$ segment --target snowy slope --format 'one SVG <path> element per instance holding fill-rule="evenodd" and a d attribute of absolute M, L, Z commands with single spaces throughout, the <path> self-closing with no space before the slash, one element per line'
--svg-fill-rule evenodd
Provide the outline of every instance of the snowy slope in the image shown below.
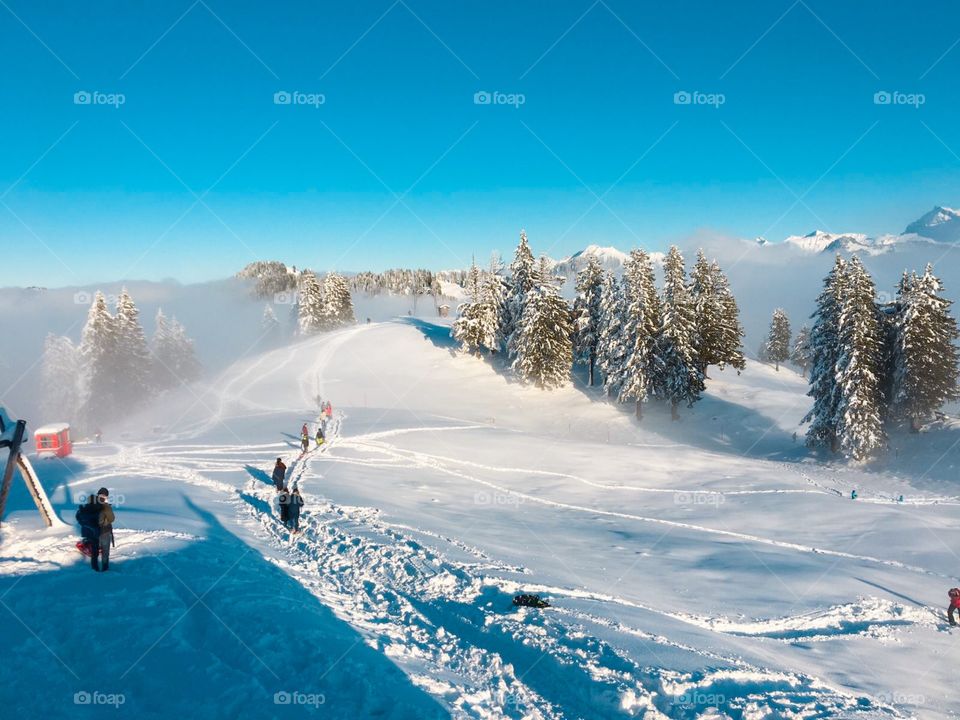
<path fill-rule="evenodd" d="M 25 626 L 12 626 L 14 655 L 53 685 L 54 715 L 73 716 L 72 693 L 95 687 L 127 696 L 126 711 L 206 717 L 278 716 L 274 692 L 324 695 L 321 717 L 453 717 L 621 718 L 744 718 L 951 717 L 956 709 L 952 666 L 942 658 L 956 646 L 940 609 L 954 579 L 957 495 L 951 485 L 958 427 L 937 428 L 939 464 L 929 468 L 850 469 L 813 463 L 791 437 L 807 405 L 803 378 L 752 363 L 742 375 L 715 372 L 708 397 L 678 425 L 654 409 L 639 427 L 628 412 L 574 387 L 548 394 L 517 385 L 484 361 L 452 353 L 446 328 L 411 320 L 357 326 L 239 362 L 205 388 L 185 392 L 132 423 L 130 440 L 82 447 L 67 463 L 41 463 L 38 471 L 67 520 L 73 495 L 106 483 L 121 502 L 116 575 L 94 576 L 62 537 L 41 531 L 22 494 L 14 495 L 13 524 L 4 526 L 0 595 Z M 306 496 L 304 532 L 293 541 L 273 517 L 268 472 L 281 453 Z M 301 423 L 315 419 L 312 398 L 319 391 L 336 409 L 330 447 L 298 459 L 295 434 Z M 17 686 L 7 667 L 0 703 L 17 714 L 35 715 L 41 699 Z M 95 618 L 104 606 L 111 615 L 93 623 L 107 644 L 94 672 L 85 658 L 80 618 Z M 511 608 L 510 597 L 521 591 L 542 593 L 555 606 L 546 612 Z M 213 687 L 183 681 L 212 667 Z M 164 698 L 167 682 L 181 689 Z M 846 499 L 856 486 L 863 500 Z"/>

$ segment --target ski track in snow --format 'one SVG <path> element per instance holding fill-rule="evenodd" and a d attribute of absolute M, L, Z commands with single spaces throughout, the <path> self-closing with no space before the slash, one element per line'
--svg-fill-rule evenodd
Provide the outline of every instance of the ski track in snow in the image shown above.
<path fill-rule="evenodd" d="M 524 500 L 561 509 L 643 522 L 741 540 L 798 552 L 824 555 L 900 569 L 954 581 L 952 576 L 925 568 L 901 562 L 763 537 L 751 534 L 703 526 L 684 522 L 572 504 L 517 491 L 449 467 L 444 463 L 449 461 L 460 465 L 467 461 L 454 460 L 418 451 L 402 449 L 385 443 L 364 442 L 351 439 L 343 443 L 343 447 L 352 447 L 386 455 L 398 461 L 397 467 L 419 467 L 458 477 Z M 494 472 L 505 469 L 473 463 L 466 463 L 474 467 Z M 363 460 L 352 459 L 330 458 L 334 461 L 365 465 Z"/>
<path fill-rule="evenodd" d="M 468 718 L 526 717 L 547 719 L 578 715 L 644 714 L 651 718 L 696 718 L 709 707 L 695 700 L 723 695 L 728 707 L 756 717 L 828 718 L 867 710 L 897 717 L 895 710 L 835 689 L 810 676 L 756 668 L 742 661 L 686 645 L 589 613 L 556 607 L 548 613 L 510 607 L 511 596 L 522 591 L 631 607 L 678 620 L 716 633 L 779 642 L 831 641 L 846 636 L 867 636 L 882 640 L 904 625 L 936 625 L 934 614 L 873 598 L 792 618 L 740 621 L 670 612 L 610 595 L 503 579 L 485 572 L 530 573 L 524 568 L 499 564 L 468 544 L 422 530 L 383 522 L 376 509 L 344 507 L 328 502 L 304 512 L 301 534 L 288 541 L 288 532 L 265 507 L 271 507 L 272 490 L 251 480 L 245 492 L 204 475 L 223 470 L 276 449 L 276 442 L 255 446 L 185 445 L 175 454 L 164 444 L 128 447 L 92 462 L 110 471 L 83 478 L 83 484 L 114 475 L 154 477 L 191 483 L 221 492 L 235 501 L 244 525 L 275 548 L 281 558 L 273 559 L 346 621 L 365 633 L 369 641 L 397 662 L 417 684 L 447 705 L 456 716 Z M 387 463 L 442 471 L 527 499 L 561 508 L 663 523 L 796 549 L 914 569 L 901 564 L 653 518 L 579 507 L 520 493 L 446 467 L 445 463 L 505 473 L 527 473 L 524 468 L 499 468 L 401 449 L 370 438 L 401 435 L 377 433 L 352 438 L 341 438 L 342 412 L 335 415 L 327 445 L 291 460 L 289 480 L 308 492 L 315 462 L 369 463 L 336 456 L 336 449 L 350 448 L 388 455 Z M 712 669 L 694 673 L 638 665 L 621 652 L 586 631 L 591 626 L 610 628 L 653 644 L 701 656 Z M 479 559 L 474 563 L 452 562 L 412 537 L 415 533 L 450 545 Z M 514 668 L 529 666 L 532 679 Z M 227 456 L 238 460 L 213 460 L 209 457 Z"/>

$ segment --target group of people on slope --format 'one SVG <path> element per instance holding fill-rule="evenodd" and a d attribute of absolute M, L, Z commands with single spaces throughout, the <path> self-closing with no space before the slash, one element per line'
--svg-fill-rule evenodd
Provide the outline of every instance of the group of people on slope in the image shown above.
<path fill-rule="evenodd" d="M 318 448 L 323 445 L 326 439 L 326 427 L 327 423 L 332 417 L 332 405 L 327 401 L 320 401 L 320 418 L 314 438 Z M 306 453 L 309 449 L 310 435 L 307 423 L 302 424 L 300 436 L 302 452 Z"/>
<path fill-rule="evenodd" d="M 81 528 L 83 552 L 90 555 L 92 569 L 99 572 L 108 570 L 111 545 L 114 545 L 112 527 L 115 520 L 115 514 L 109 500 L 109 490 L 103 486 L 96 493 L 88 498 L 87 502 L 79 507 L 75 517 Z M 102 566 L 99 560 L 102 554 Z"/>
<path fill-rule="evenodd" d="M 299 520 L 304 501 L 299 489 L 297 481 L 293 482 L 289 490 L 286 485 L 286 466 L 279 456 L 276 461 L 272 475 L 272 479 L 277 492 L 275 499 L 275 506 L 278 511 L 281 522 L 294 533 L 299 533 Z"/>

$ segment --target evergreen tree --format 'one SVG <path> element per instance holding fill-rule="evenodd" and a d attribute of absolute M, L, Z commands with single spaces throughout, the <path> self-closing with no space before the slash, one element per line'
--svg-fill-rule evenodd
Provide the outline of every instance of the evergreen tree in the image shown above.
<path fill-rule="evenodd" d="M 161 390 L 168 390 L 198 379 L 201 373 L 201 366 L 195 355 L 194 343 L 187 335 L 182 325 L 174 318 L 167 318 L 159 308 L 155 320 L 155 328 L 152 340 L 153 349 L 155 386 Z"/>
<path fill-rule="evenodd" d="M 462 345 L 465 352 L 479 354 L 484 346 L 484 325 L 483 320 L 485 313 L 484 299 L 482 294 L 480 272 L 474 260 L 468 272 L 464 288 L 469 299 L 458 307 L 458 318 L 453 324 L 451 332 L 452 336 Z"/>
<path fill-rule="evenodd" d="M 279 342 L 281 334 L 281 327 L 271 304 L 265 304 L 260 326 L 261 340 L 262 344 L 268 347 L 274 346 Z"/>
<path fill-rule="evenodd" d="M 349 285 L 344 277 L 336 273 L 331 272 L 326 275 L 323 282 L 321 292 L 322 300 L 321 305 L 320 324 L 323 329 L 330 329 L 356 323 Z"/>
<path fill-rule="evenodd" d="M 603 377 L 604 390 L 608 396 L 619 397 L 622 384 L 627 354 L 626 335 L 624 324 L 625 311 L 622 285 L 610 271 L 603 274 L 601 293 L 600 326 L 597 350 L 597 366 Z"/>
<path fill-rule="evenodd" d="M 588 367 L 588 385 L 593 387 L 599 340 L 601 317 L 601 297 L 603 277 L 603 271 L 596 257 L 591 255 L 586 266 L 578 274 L 576 286 L 576 297 L 573 308 L 574 322 L 574 351 L 576 360 Z"/>
<path fill-rule="evenodd" d="M 775 363 L 775 368 L 779 372 L 779 364 L 788 360 L 790 356 L 791 327 L 785 311 L 781 308 L 777 308 L 774 312 L 765 347 L 765 357 L 767 361 Z"/>
<path fill-rule="evenodd" d="M 79 350 L 80 368 L 80 393 L 81 415 L 88 425 L 96 427 L 110 420 L 119 410 L 115 368 L 115 359 L 117 355 L 117 337 L 114 320 L 107 307 L 106 300 L 102 292 L 97 291 L 91 305 L 83 331 Z"/>
<path fill-rule="evenodd" d="M 702 249 L 697 251 L 697 258 L 690 275 L 690 293 L 695 311 L 695 330 L 694 339 L 700 372 L 705 376 L 709 365 L 720 365 L 724 360 L 722 353 L 722 341 L 724 308 L 719 288 L 715 287 L 715 275 Z"/>
<path fill-rule="evenodd" d="M 503 277 L 503 263 L 495 252 L 491 257 L 490 268 L 481 281 L 483 300 L 486 305 L 485 313 L 482 318 L 482 330 L 481 335 L 485 347 L 493 354 L 498 353 L 505 343 L 502 331 L 506 309 L 506 287 Z"/>
<path fill-rule="evenodd" d="M 325 300 L 323 290 L 315 274 L 311 271 L 304 271 L 300 277 L 297 306 L 298 330 L 301 335 L 311 335 L 325 329 L 324 324 L 328 318 L 325 312 Z"/>
<path fill-rule="evenodd" d="M 513 359 L 516 355 L 516 345 L 518 338 L 518 330 L 524 310 L 524 306 L 528 295 L 534 286 L 535 274 L 536 269 L 533 255 L 528 243 L 525 231 L 521 230 L 519 243 L 515 252 L 515 256 L 510 268 L 510 284 L 506 304 L 502 334 L 506 342 L 508 355 Z"/>
<path fill-rule="evenodd" d="M 840 322 L 846 283 L 847 270 L 845 261 L 838 254 L 833 268 L 824 281 L 824 288 L 817 300 L 817 306 L 813 315 L 814 323 L 810 335 L 810 389 L 807 394 L 815 400 L 813 406 L 802 422 L 811 422 L 806 441 L 810 447 L 828 447 L 835 452 L 838 448 L 838 418 L 841 398 L 837 381 L 837 374 L 840 352 Z"/>
<path fill-rule="evenodd" d="M 152 360 L 143 329 L 139 320 L 139 311 L 128 291 L 124 287 L 116 301 L 116 312 L 114 320 L 117 346 L 115 368 L 118 399 L 125 409 L 131 409 L 148 397 L 152 378 Z"/>
<path fill-rule="evenodd" d="M 181 383 L 191 383 L 200 377 L 202 370 L 201 365 L 195 354 L 194 341 L 187 336 L 185 329 L 175 317 L 170 320 L 171 333 L 176 360 L 174 370 Z"/>
<path fill-rule="evenodd" d="M 639 249 L 633 249 L 624 266 L 623 291 L 623 309 L 621 339 L 624 355 L 615 377 L 619 384 L 619 402 L 634 401 L 636 417 L 642 418 L 642 406 L 653 389 L 659 368 L 655 356 L 662 320 L 660 300 L 657 296 L 653 268 L 648 253 Z"/>
<path fill-rule="evenodd" d="M 519 377 L 540 387 L 546 389 L 562 386 L 569 381 L 573 359 L 572 354 L 570 309 L 553 284 L 546 283 L 534 287 L 529 293 L 523 304 L 524 310 L 515 334 L 515 359 L 513 366 Z"/>
<path fill-rule="evenodd" d="M 78 382 L 80 374 L 79 352 L 69 338 L 48 333 L 45 340 L 42 370 L 42 391 L 41 408 L 46 419 L 70 422 L 76 422 L 79 416 L 80 402 Z"/>
<path fill-rule="evenodd" d="M 796 336 L 791 353 L 790 361 L 800 369 L 805 378 L 812 361 L 812 355 L 810 345 L 810 330 L 808 325 L 803 325 Z"/>
<path fill-rule="evenodd" d="M 882 364 L 883 339 L 878 308 L 875 303 L 876 290 L 872 279 L 855 254 L 849 261 L 839 325 L 839 340 L 840 352 L 837 364 L 837 385 L 840 398 L 837 419 L 837 434 L 843 454 L 856 460 L 863 460 L 887 444 L 883 425 Z"/>
<path fill-rule="evenodd" d="M 662 325 L 656 351 L 657 374 L 653 381 L 656 395 L 670 402 L 673 419 L 678 419 L 677 409 L 681 402 L 691 406 L 699 399 L 704 387 L 704 377 L 699 367 L 695 343 L 696 322 L 694 305 L 689 293 L 685 275 L 684 260 L 678 248 L 674 246 L 669 251 L 664 261 L 664 283 L 662 295 Z"/>
<path fill-rule="evenodd" d="M 720 316 L 720 323 L 718 331 L 714 337 L 710 360 L 712 364 L 717 364 L 722 371 L 728 364 L 741 372 L 745 367 L 745 360 L 742 348 L 744 333 L 739 317 L 739 310 L 737 302 L 730 289 L 728 280 L 715 260 L 711 265 L 712 282 L 714 291 L 718 296 L 721 309 Z"/>
<path fill-rule="evenodd" d="M 905 276 L 899 288 L 895 324 L 893 383 L 892 398 L 894 411 L 898 417 L 909 420 L 912 430 L 918 430 L 919 425 L 947 402 L 960 399 L 957 384 L 960 373 L 960 360 L 955 342 L 960 335 L 956 321 L 950 314 L 951 302 L 943 297 L 943 285 L 933 273 L 932 266 L 928 265 L 923 276 Z"/>

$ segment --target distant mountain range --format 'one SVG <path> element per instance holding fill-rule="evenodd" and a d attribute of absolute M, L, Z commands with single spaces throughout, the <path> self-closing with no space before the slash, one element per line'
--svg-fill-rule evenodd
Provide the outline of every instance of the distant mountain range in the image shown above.
<path fill-rule="evenodd" d="M 781 243 L 771 243 L 762 238 L 757 239 L 758 244 L 772 247 L 788 245 L 809 253 L 832 253 L 840 251 L 850 253 L 861 253 L 876 255 L 894 252 L 906 246 L 914 246 L 918 244 L 943 243 L 948 244 L 960 243 L 960 211 L 950 208 L 937 206 L 917 220 L 909 224 L 902 234 L 896 235 L 889 234 L 873 237 L 860 233 L 830 233 L 820 230 L 801 236 L 790 236 Z"/>

